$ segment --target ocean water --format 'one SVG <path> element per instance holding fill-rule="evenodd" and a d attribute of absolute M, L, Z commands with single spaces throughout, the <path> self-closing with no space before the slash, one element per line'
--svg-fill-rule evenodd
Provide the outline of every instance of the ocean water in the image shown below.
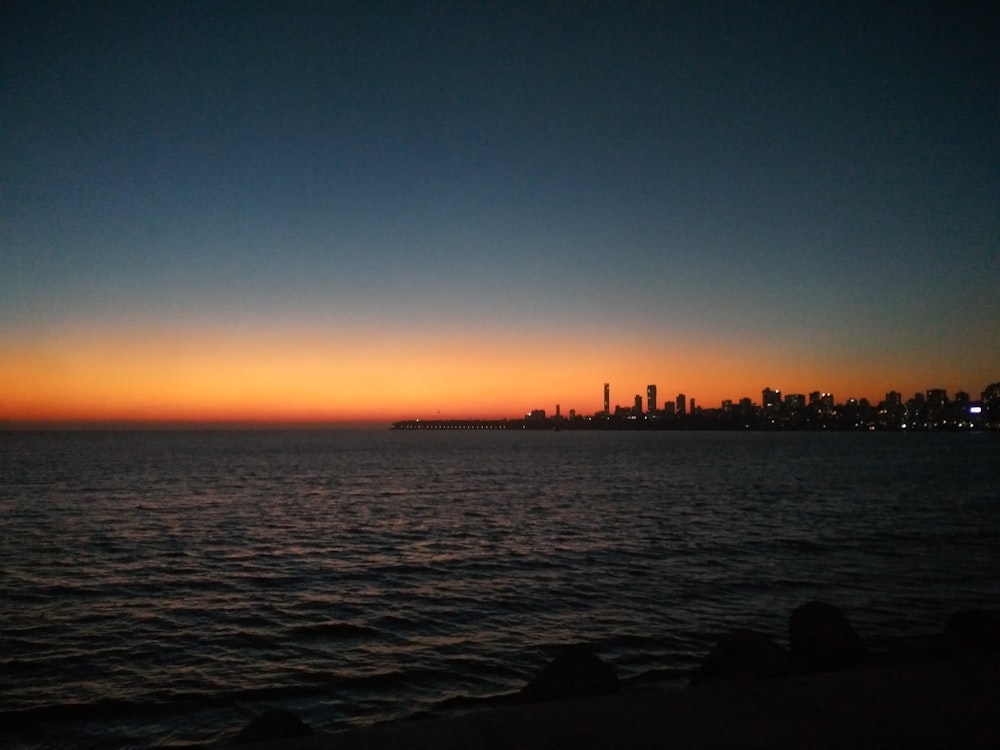
<path fill-rule="evenodd" d="M 841 605 L 863 638 L 875 647 L 891 638 L 939 632 L 955 609 L 1000 606 L 1000 435 L 984 434 L 273 431 L 0 433 L 0 744 L 12 747 L 152 747 L 226 739 L 266 707 L 291 708 L 315 729 L 333 730 L 357 724 L 463 710 L 473 700 L 515 692 L 565 644 L 587 643 L 627 679 L 654 672 L 667 687 L 697 664 L 721 632 L 751 626 L 785 640 L 790 609 L 815 597 Z"/>

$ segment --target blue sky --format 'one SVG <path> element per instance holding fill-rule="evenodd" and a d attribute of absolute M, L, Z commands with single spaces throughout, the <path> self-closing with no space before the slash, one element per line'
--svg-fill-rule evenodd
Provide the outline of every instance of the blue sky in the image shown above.
<path fill-rule="evenodd" d="M 564 378 L 573 396 L 592 388 L 594 409 L 609 369 L 627 391 L 654 381 L 716 399 L 753 394 L 769 383 L 791 390 L 833 389 L 878 399 L 887 389 L 980 389 L 1000 376 L 1000 63 L 998 13 L 990 4 L 688 3 L 620 8 L 616 4 L 460 3 L 11 3 L 2 9 L 2 130 L 0 228 L 0 364 L 13 374 L 29 353 L 56 358 L 79 385 L 91 377 L 64 339 L 75 331 L 183 340 L 187 331 L 212 329 L 219 340 L 247 342 L 266 360 L 276 339 L 301 336 L 322 348 L 333 330 L 352 331 L 387 352 L 402 339 L 442 346 L 481 339 L 505 353 L 526 339 L 572 353 L 605 349 L 615 367 L 587 360 Z M 728 351 L 733 371 L 724 383 L 718 371 Z M 525 399 L 559 397 L 543 388 Z M 178 358 L 203 356 L 180 345 Z M 516 379 L 530 389 L 530 371 Z"/>

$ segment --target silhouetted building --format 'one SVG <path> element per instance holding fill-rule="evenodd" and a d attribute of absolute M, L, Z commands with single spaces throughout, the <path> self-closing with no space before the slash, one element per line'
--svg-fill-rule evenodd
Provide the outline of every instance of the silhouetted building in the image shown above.
<path fill-rule="evenodd" d="M 999 382 L 988 385 L 981 394 L 981 399 L 984 404 L 990 404 L 1000 402 L 1000 382 Z"/>
<path fill-rule="evenodd" d="M 765 387 L 762 392 L 762 408 L 766 416 L 773 416 L 780 411 L 781 405 L 781 394 L 780 390 L 775 390 Z"/>
<path fill-rule="evenodd" d="M 904 425 L 911 429 L 924 429 L 928 427 L 930 423 L 925 394 L 917 391 L 911 399 L 907 401 L 904 420 Z"/>
<path fill-rule="evenodd" d="M 943 408 L 948 403 L 947 392 L 943 389 L 929 389 L 926 393 L 926 403 L 929 409 L 936 410 Z"/>
<path fill-rule="evenodd" d="M 681 416 L 685 415 L 687 412 L 686 400 L 686 396 L 682 393 L 677 395 L 676 402 L 676 406 L 677 414 Z"/>
<path fill-rule="evenodd" d="M 633 414 L 636 416 L 641 416 L 643 412 L 642 411 L 642 398 L 640 394 L 636 394 L 634 397 L 634 401 Z"/>
<path fill-rule="evenodd" d="M 841 412 L 842 421 L 845 425 L 853 428 L 857 428 L 861 426 L 861 410 L 859 400 L 850 397 L 843 405 Z"/>
<path fill-rule="evenodd" d="M 983 420 L 986 425 L 995 428 L 1000 426 L 1000 381 L 989 385 L 981 394 L 982 405 L 981 408 L 981 415 Z"/>
<path fill-rule="evenodd" d="M 654 383 L 647 386 L 647 413 L 652 416 L 656 413 L 658 407 L 657 404 L 657 387 Z"/>
<path fill-rule="evenodd" d="M 906 409 L 902 402 L 901 393 L 894 391 L 886 392 L 885 399 L 879 406 L 877 421 L 878 427 L 882 429 L 900 429 L 904 423 L 906 418 Z"/>
<path fill-rule="evenodd" d="M 791 414 L 797 414 L 804 410 L 806 404 L 805 395 L 803 394 L 787 394 L 784 399 L 784 404 L 787 411 Z"/>
<path fill-rule="evenodd" d="M 610 387 L 609 383 L 604 383 L 603 392 L 603 410 L 605 414 L 610 414 Z"/>

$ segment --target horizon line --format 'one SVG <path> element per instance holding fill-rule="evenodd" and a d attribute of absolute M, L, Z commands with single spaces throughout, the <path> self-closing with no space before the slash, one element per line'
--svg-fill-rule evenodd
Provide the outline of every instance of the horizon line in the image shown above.
<path fill-rule="evenodd" d="M 204 431 L 304 430 L 371 429 L 389 428 L 395 420 L 373 419 L 357 420 L 292 420 L 238 419 L 221 420 L 215 419 L 193 420 L 161 419 L 95 419 L 44 419 L 0 420 L 0 432 L 89 431 Z"/>

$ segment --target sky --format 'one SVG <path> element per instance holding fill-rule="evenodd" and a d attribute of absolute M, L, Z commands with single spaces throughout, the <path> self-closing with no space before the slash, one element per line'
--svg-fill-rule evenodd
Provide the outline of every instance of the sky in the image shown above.
<path fill-rule="evenodd" d="M 832 392 L 837 401 L 943 388 L 977 395 L 1000 376 L 1000 11 L 991 3 L 855 2 L 488 3 L 278 2 L 8 2 L 0 16 L 0 423 L 114 421 L 340 422 L 418 418 L 518 416 L 533 408 L 596 413 L 609 381 L 612 404 L 629 404 L 653 382 L 662 400 L 683 392 L 706 408 L 776 387 L 786 393 Z"/>

